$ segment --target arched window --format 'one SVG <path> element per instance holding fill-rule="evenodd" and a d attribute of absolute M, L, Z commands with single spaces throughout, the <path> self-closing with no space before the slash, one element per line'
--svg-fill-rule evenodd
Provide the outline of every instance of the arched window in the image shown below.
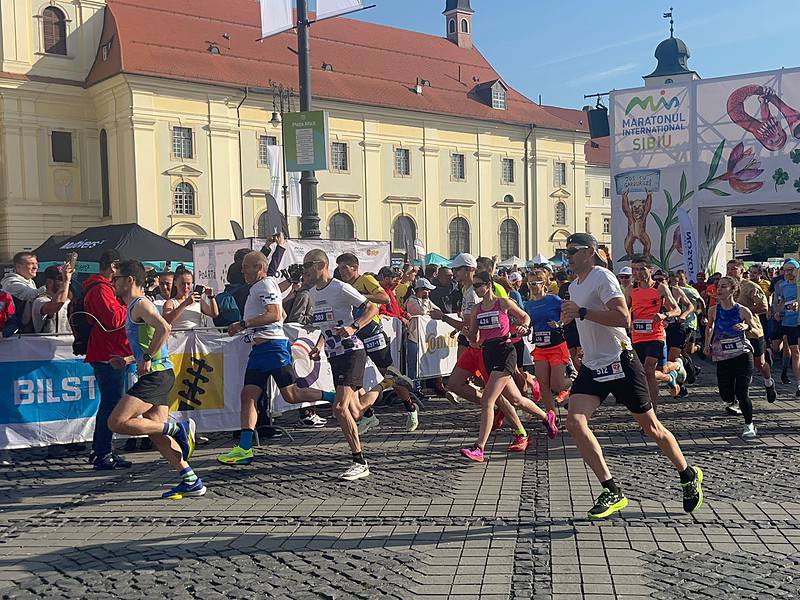
<path fill-rule="evenodd" d="M 500 250 L 501 260 L 505 260 L 513 256 L 519 256 L 519 229 L 517 223 L 512 219 L 506 219 L 501 223 L 500 232 Z"/>
<path fill-rule="evenodd" d="M 173 196 L 173 214 L 180 215 L 192 215 L 196 214 L 195 192 L 191 184 L 183 182 L 176 185 Z"/>
<path fill-rule="evenodd" d="M 467 20 L 466 19 L 462 19 L 461 24 L 461 31 L 464 33 L 469 33 L 469 24 Z"/>
<path fill-rule="evenodd" d="M 460 253 L 468 253 L 470 250 L 470 227 L 468 221 L 462 217 L 456 217 L 450 223 L 448 228 L 449 242 L 449 250 L 451 258 Z"/>
<path fill-rule="evenodd" d="M 407 252 L 413 245 L 416 235 L 416 227 L 414 222 L 409 216 L 401 215 L 396 218 L 393 225 L 392 252 L 402 253 Z"/>
<path fill-rule="evenodd" d="M 334 240 L 353 240 L 355 236 L 353 222 L 349 215 L 342 213 L 336 213 L 331 217 L 329 225 L 329 239 Z"/>
<path fill-rule="evenodd" d="M 64 13 L 61 9 L 51 6 L 44 9 L 42 16 L 44 51 L 48 54 L 67 55 L 66 36 L 66 18 Z"/>
<path fill-rule="evenodd" d="M 450 18 L 448 27 L 449 29 L 449 33 L 452 34 L 456 33 L 456 23 L 455 19 L 451 19 Z"/>
<path fill-rule="evenodd" d="M 100 145 L 100 160 L 101 184 L 102 216 L 106 217 L 110 216 L 110 198 L 109 175 L 108 150 L 107 134 L 105 129 L 101 129 L 99 141 Z"/>
<path fill-rule="evenodd" d="M 512 195 L 508 194 L 504 196 L 504 202 L 507 203 L 514 203 L 514 199 Z"/>
<path fill-rule="evenodd" d="M 557 202 L 555 209 L 555 223 L 558 225 L 566 225 L 566 205 L 562 202 Z"/>

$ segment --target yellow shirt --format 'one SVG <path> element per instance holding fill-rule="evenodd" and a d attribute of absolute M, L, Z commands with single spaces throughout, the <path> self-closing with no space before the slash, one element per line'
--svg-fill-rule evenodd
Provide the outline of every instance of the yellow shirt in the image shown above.
<path fill-rule="evenodd" d="M 558 291 L 560 287 L 557 281 L 551 281 L 549 285 L 549 293 L 556 294 L 558 294 Z"/>
<path fill-rule="evenodd" d="M 368 274 L 361 274 L 356 280 L 353 285 L 356 290 L 365 296 L 372 295 L 385 292 L 381 285 L 377 282 L 376 278 Z M 379 315 L 377 315 L 372 319 L 376 323 L 381 323 L 381 319 Z"/>
<path fill-rule="evenodd" d="M 494 293 L 496 297 L 501 298 L 509 298 L 508 294 L 505 288 L 499 283 L 495 282 L 494 285 Z"/>

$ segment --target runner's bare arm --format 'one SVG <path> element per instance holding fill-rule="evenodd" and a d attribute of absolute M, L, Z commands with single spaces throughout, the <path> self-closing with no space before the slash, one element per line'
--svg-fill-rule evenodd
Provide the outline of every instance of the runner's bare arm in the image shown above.
<path fill-rule="evenodd" d="M 607 301 L 605 310 L 593 309 L 588 309 L 586 313 L 585 320 L 593 321 L 599 324 L 611 327 L 616 327 L 629 328 L 630 324 L 630 313 L 625 299 L 621 297 L 617 297 Z M 580 307 L 575 302 L 566 300 L 562 302 L 562 322 L 578 319 Z"/>
<path fill-rule="evenodd" d="M 747 308 L 743 306 L 740 306 L 740 317 L 744 323 L 748 327 L 743 327 L 739 330 L 751 330 L 756 327 L 755 322 L 755 318 L 752 312 Z"/>
<path fill-rule="evenodd" d="M 679 306 L 666 283 L 662 283 L 659 287 L 659 291 L 662 298 L 663 306 L 667 312 L 665 313 L 667 317 L 676 317 L 682 313 Z"/>
<path fill-rule="evenodd" d="M 689 315 L 695 312 L 696 308 L 687 295 L 680 288 L 676 288 L 677 294 L 676 299 L 679 305 L 685 307 L 683 311 L 679 316 L 680 319 L 684 321 L 689 317 Z"/>
<path fill-rule="evenodd" d="M 705 340 L 705 348 L 704 350 L 707 355 L 710 350 L 711 344 L 711 337 L 713 333 L 713 328 L 715 319 L 716 311 L 716 304 L 708 309 L 707 319 L 706 330 L 704 338 Z"/>
<path fill-rule="evenodd" d="M 506 310 L 508 314 L 516 320 L 520 325 L 517 327 L 522 327 L 527 331 L 530 327 L 530 317 L 527 312 L 518 306 L 515 301 L 507 298 L 501 298 L 500 303 L 501 307 Z"/>

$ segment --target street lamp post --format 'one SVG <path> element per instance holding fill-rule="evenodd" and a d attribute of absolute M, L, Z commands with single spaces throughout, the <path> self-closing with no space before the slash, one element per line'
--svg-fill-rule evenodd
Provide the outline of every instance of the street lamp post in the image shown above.
<path fill-rule="evenodd" d="M 283 84 L 270 80 L 269 83 L 272 89 L 273 103 L 273 114 L 270 123 L 274 128 L 281 124 L 285 113 L 292 112 L 292 104 L 291 99 L 295 96 L 293 88 L 287 88 Z M 282 134 L 281 142 L 283 146 L 281 154 L 282 158 L 282 171 L 283 175 L 282 196 L 283 200 L 284 216 L 287 220 L 287 225 L 289 216 L 288 209 L 288 186 L 285 151 L 285 141 Z"/>
<path fill-rule="evenodd" d="M 299 82 L 300 110 L 304 112 L 311 110 L 312 100 L 310 50 L 309 45 L 309 30 L 310 26 L 307 0 L 297 0 L 297 19 Z M 318 182 L 313 171 L 303 171 L 300 180 L 302 203 L 302 211 L 300 233 L 300 238 L 321 238 L 317 200 L 317 188 Z"/>

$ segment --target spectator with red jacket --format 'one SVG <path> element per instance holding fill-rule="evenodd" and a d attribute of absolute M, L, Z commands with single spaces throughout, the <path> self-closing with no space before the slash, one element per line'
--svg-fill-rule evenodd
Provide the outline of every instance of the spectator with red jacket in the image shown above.
<path fill-rule="evenodd" d="M 0 290 L 0 337 L 8 337 L 12 335 L 17 331 L 18 323 L 13 297 L 9 294 Z"/>
<path fill-rule="evenodd" d="M 109 364 L 113 357 L 126 357 L 132 354 L 125 332 L 126 306 L 115 294 L 113 282 L 117 267 L 121 259 L 119 252 L 115 250 L 108 250 L 101 255 L 99 266 L 101 272 L 88 278 L 83 284 L 84 294 L 83 307 L 93 325 L 89 337 L 85 362 L 91 364 L 100 393 L 100 403 L 97 414 L 90 460 L 96 470 L 108 470 L 131 467 L 131 463 L 113 451 L 112 440 L 113 434 L 108 425 L 108 418 L 128 387 L 128 369 L 116 370 Z"/>
<path fill-rule="evenodd" d="M 387 294 L 389 298 L 389 304 L 380 304 L 380 314 L 388 317 L 392 317 L 400 319 L 407 324 L 408 314 L 400 304 L 395 294 L 395 290 L 400 283 L 401 273 L 387 266 L 381 268 L 378 273 L 378 280 L 381 286 Z"/>

